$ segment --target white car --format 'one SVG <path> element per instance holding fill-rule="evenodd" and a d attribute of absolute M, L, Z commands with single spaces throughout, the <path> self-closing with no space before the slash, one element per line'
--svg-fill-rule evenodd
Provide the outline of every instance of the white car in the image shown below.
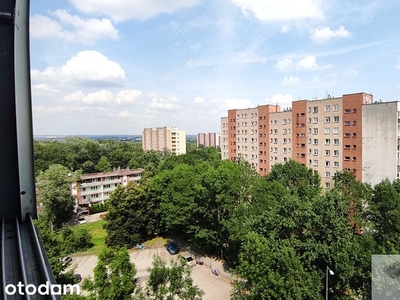
<path fill-rule="evenodd" d="M 78 219 L 78 223 L 80 224 L 84 224 L 88 222 L 84 219 L 86 218 L 80 217 Z"/>

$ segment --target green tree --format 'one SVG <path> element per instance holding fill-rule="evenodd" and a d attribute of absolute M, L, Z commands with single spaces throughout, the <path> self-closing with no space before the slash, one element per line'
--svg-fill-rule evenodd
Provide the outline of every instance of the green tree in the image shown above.
<path fill-rule="evenodd" d="M 130 183 L 127 187 L 118 187 L 113 193 L 108 201 L 109 210 L 105 220 L 106 222 L 104 226 L 107 233 L 107 244 L 114 247 L 117 246 L 122 246 L 131 247 L 136 244 L 142 242 L 150 236 L 153 236 L 154 232 L 159 232 L 157 227 L 159 222 L 158 221 L 156 210 L 157 208 L 152 200 L 147 195 L 145 189 L 146 187 L 142 185 L 139 186 L 134 183 Z"/>
<path fill-rule="evenodd" d="M 61 230 L 60 235 L 61 233 L 61 238 L 60 242 L 62 246 L 64 254 L 67 255 L 73 253 L 77 251 L 83 251 L 91 247 L 92 245 L 91 241 L 92 237 L 90 233 L 87 229 L 82 228 L 78 228 L 74 231 L 69 228 L 71 227 L 64 226 Z"/>
<path fill-rule="evenodd" d="M 367 217 L 370 222 L 369 224 L 373 232 L 376 242 L 384 249 L 384 253 L 389 254 L 398 254 L 400 251 L 400 236 L 397 234 L 400 230 L 400 196 L 396 189 L 397 183 L 393 184 L 388 180 L 386 179 L 374 187 L 372 199 L 368 203 Z"/>
<path fill-rule="evenodd" d="M 102 156 L 99 160 L 96 166 L 96 169 L 99 171 L 103 172 L 107 172 L 112 170 L 111 164 L 107 157 L 106 156 Z"/>
<path fill-rule="evenodd" d="M 202 299 L 202 295 L 204 294 L 197 286 L 193 285 L 193 281 L 190 275 L 191 270 L 184 260 L 172 261 L 170 266 L 168 268 L 165 262 L 159 257 L 155 256 L 153 261 L 152 266 L 149 270 L 149 278 L 146 284 L 146 287 L 141 296 L 147 295 L 145 299 L 166 300 L 172 299 L 191 300 L 198 300 Z"/>
<path fill-rule="evenodd" d="M 131 299 L 135 288 L 135 282 L 136 270 L 135 265 L 130 262 L 129 255 L 126 248 L 118 248 L 116 249 L 106 248 L 98 255 L 98 262 L 94 270 L 94 276 L 93 280 L 85 279 L 82 285 L 84 289 L 91 292 L 91 297 L 98 300 L 120 300 Z"/>
<path fill-rule="evenodd" d="M 254 232 L 248 235 L 239 256 L 239 264 L 237 268 L 237 274 L 240 279 L 236 281 L 232 299 L 316 299 L 320 299 L 320 291 L 322 287 L 320 282 L 318 273 L 310 266 L 303 265 L 299 256 L 293 247 L 293 241 L 290 239 L 285 239 L 265 238 Z"/>
<path fill-rule="evenodd" d="M 79 172 L 73 172 L 61 165 L 51 165 L 47 170 L 39 175 L 38 178 L 39 201 L 43 202 L 44 208 L 44 212 L 42 216 L 51 227 L 60 228 L 71 217 L 72 213 L 74 200 L 70 193 L 70 184 L 76 181 L 79 176 Z"/>
<path fill-rule="evenodd" d="M 293 160 L 288 160 L 290 161 L 283 164 L 277 164 L 273 166 L 271 172 L 265 177 L 269 181 L 277 181 L 287 188 L 290 193 L 298 196 L 302 199 L 307 198 L 311 198 L 321 192 L 321 180 L 319 175 L 317 171 L 308 168 Z"/>

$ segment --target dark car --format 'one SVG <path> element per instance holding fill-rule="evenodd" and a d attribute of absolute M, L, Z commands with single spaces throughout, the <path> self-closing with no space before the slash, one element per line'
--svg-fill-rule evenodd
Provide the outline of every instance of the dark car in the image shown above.
<path fill-rule="evenodd" d="M 166 246 L 167 251 L 172 255 L 178 254 L 179 253 L 179 249 L 177 244 L 173 242 L 169 242 Z"/>

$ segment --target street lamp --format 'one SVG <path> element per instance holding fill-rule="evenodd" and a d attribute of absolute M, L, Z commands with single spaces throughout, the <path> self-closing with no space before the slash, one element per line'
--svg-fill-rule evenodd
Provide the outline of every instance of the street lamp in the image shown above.
<path fill-rule="evenodd" d="M 334 275 L 334 273 L 327 265 L 326 270 L 326 300 L 328 300 L 328 279 L 329 275 Z"/>

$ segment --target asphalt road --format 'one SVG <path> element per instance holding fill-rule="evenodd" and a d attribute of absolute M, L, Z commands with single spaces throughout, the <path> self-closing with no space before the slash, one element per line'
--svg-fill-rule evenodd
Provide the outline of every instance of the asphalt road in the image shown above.
<path fill-rule="evenodd" d="M 202 289 L 204 293 L 203 299 L 208 300 L 221 300 L 230 299 L 230 294 L 232 286 L 225 273 L 218 276 L 212 274 L 208 263 L 192 267 L 192 271 L 191 275 L 195 285 Z M 148 272 L 147 270 L 151 265 L 154 256 L 157 255 L 168 262 L 179 257 L 177 255 L 173 256 L 168 253 L 165 248 L 161 246 L 158 248 L 135 250 L 130 250 L 130 261 L 136 265 L 138 281 L 139 285 L 143 283 L 148 279 Z M 70 256 L 73 258 L 71 266 L 76 266 L 75 273 L 81 274 L 82 278 L 86 278 L 91 277 L 94 268 L 97 262 L 97 257 L 94 255 L 87 255 L 83 256 Z M 212 265 L 222 270 L 222 266 L 220 262 L 213 260 Z M 206 262 L 210 261 L 209 257 Z"/>

